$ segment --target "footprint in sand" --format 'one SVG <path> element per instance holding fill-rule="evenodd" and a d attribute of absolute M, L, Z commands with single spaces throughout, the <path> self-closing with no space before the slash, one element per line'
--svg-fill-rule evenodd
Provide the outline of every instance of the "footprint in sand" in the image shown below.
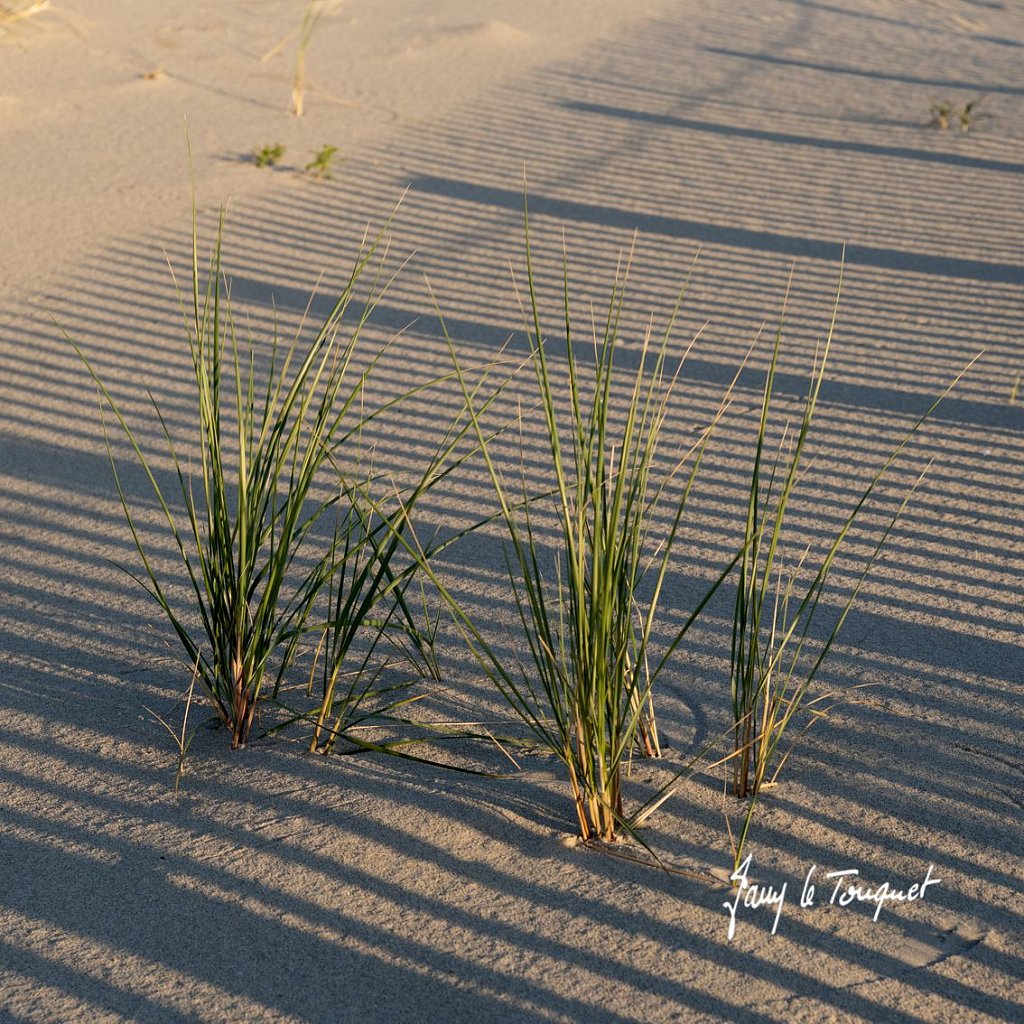
<path fill-rule="evenodd" d="M 939 926 L 944 930 L 927 942 L 906 937 L 901 944 L 893 950 L 893 955 L 910 967 L 917 968 L 930 967 L 951 957 L 961 955 L 983 941 L 985 933 L 973 924 L 948 921 Z"/>

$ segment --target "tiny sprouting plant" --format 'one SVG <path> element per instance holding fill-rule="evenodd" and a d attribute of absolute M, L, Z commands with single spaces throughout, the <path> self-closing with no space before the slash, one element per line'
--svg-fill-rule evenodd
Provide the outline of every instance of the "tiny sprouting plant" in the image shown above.
<path fill-rule="evenodd" d="M 325 144 L 318 150 L 311 151 L 312 160 L 305 165 L 305 172 L 318 180 L 331 180 L 333 176 L 333 169 L 337 161 L 338 147 L 329 144 Z"/>
<path fill-rule="evenodd" d="M 274 144 L 267 144 L 254 151 L 252 155 L 253 160 L 257 168 L 262 168 L 277 165 L 284 155 L 285 151 L 285 147 L 279 143 Z"/>
<path fill-rule="evenodd" d="M 944 100 L 933 104 L 930 110 L 932 116 L 931 125 L 941 130 L 948 130 L 953 123 L 958 124 L 961 132 L 967 133 L 980 115 L 978 109 L 984 98 L 981 96 L 973 98 L 961 107 L 948 100 Z"/>
<path fill-rule="evenodd" d="M 976 112 L 979 105 L 982 101 L 982 97 L 978 97 L 966 103 L 959 113 L 959 120 L 961 132 L 968 132 L 977 116 Z"/>
<path fill-rule="evenodd" d="M 955 108 L 951 102 L 947 101 L 941 101 L 932 105 L 930 112 L 932 116 L 931 124 L 941 130 L 948 130 L 950 121 L 954 114 Z"/>

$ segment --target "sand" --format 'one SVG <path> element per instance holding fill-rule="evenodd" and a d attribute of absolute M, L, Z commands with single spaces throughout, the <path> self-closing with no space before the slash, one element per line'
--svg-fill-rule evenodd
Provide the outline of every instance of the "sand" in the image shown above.
<path fill-rule="evenodd" d="M 330 6 L 310 42 L 305 117 L 288 113 L 300 2 L 245 0 L 211 4 L 57 0 L 0 35 L 0 1019 L 13 1021 L 976 1021 L 1022 1017 L 1022 623 L 1024 412 L 1010 397 L 1023 366 L 1024 12 L 1016 3 L 961 0 L 652 0 L 625 5 L 606 0 L 355 0 Z M 555 765 L 534 756 L 499 781 L 379 757 L 315 758 L 284 735 L 232 753 L 222 731 L 200 728 L 175 798 L 173 743 L 144 708 L 178 716 L 188 675 L 154 606 L 119 568 L 136 564 L 107 459 L 95 393 L 60 329 L 75 337 L 155 447 L 144 388 L 152 388 L 176 431 L 189 426 L 188 362 L 166 257 L 187 281 L 191 199 L 184 122 L 188 118 L 204 247 L 222 203 L 230 203 L 224 255 L 236 304 L 264 338 L 274 309 L 285 328 L 297 321 L 321 272 L 327 292 L 349 263 L 367 222 L 379 225 L 409 188 L 392 229 L 394 259 L 412 258 L 375 317 L 374 339 L 406 329 L 382 367 L 379 388 L 396 389 L 447 366 L 424 276 L 428 275 L 466 359 L 488 358 L 520 325 L 507 264 L 522 265 L 521 183 L 528 174 L 541 295 L 555 327 L 564 231 L 580 310 L 604 297 L 618 256 L 639 228 L 625 325 L 634 348 L 650 311 L 663 319 L 698 249 L 702 253 L 678 336 L 709 324 L 685 374 L 687 398 L 665 431 L 681 445 L 714 404 L 763 321 L 774 323 L 795 262 L 779 410 L 796 411 L 816 342 L 827 328 L 844 241 L 847 260 L 837 333 L 814 441 L 815 461 L 793 516 L 804 537 L 821 545 L 901 436 L 972 356 L 982 357 L 914 441 L 838 568 L 838 594 L 849 586 L 904 489 L 931 458 L 935 463 L 862 594 L 820 683 L 848 698 L 805 736 L 750 835 L 751 878 L 787 892 L 782 909 L 737 907 L 730 940 L 730 890 L 560 842 L 573 831 L 571 807 Z M 678 618 L 728 549 L 748 458 L 763 346 L 707 459 L 669 612 Z M 727 726 L 728 608 L 717 603 L 666 679 L 659 703 L 670 768 L 640 767 L 629 784 L 637 794 Z M 672 864 L 700 873 L 730 865 L 720 770 L 697 773 L 652 821 L 647 840 Z M 513 645 L 497 532 L 467 542 L 448 568 L 472 609 Z M 451 634 L 444 636 L 444 679 L 429 713 L 509 725 L 509 716 Z M 398 469 L 439 427 L 449 399 L 411 404 L 382 443 Z M 913 903 L 837 905 L 827 873 L 850 870 L 871 887 L 931 883 Z M 461 474 L 427 513 L 437 524 L 463 523 L 489 501 L 478 467 Z M 984 97 L 969 131 L 928 127 L 933 104 Z M 164 558 L 145 481 L 118 447 L 126 486 Z M 439 752 L 463 764 L 510 769 L 496 748 L 467 742 Z M 334 181 L 314 182 L 301 169 L 324 142 L 341 149 Z M 273 142 L 287 147 L 281 165 L 257 171 L 250 152 Z"/>

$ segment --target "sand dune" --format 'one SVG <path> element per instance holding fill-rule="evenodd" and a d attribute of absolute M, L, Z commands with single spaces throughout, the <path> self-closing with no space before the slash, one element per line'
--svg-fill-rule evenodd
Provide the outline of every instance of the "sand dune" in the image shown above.
<path fill-rule="evenodd" d="M 1021 1017 L 1022 776 L 1024 396 L 1011 401 L 1024 366 L 1024 11 L 1014 3 L 909 0 L 563 1 L 359 0 L 327 5 L 308 46 L 306 116 L 289 114 L 300 3 L 255 0 L 218 4 L 56 0 L 0 33 L 0 1019 L 15 1021 L 983 1021 Z M 663 321 L 698 250 L 701 255 L 677 330 L 681 344 L 704 325 L 665 444 L 682 447 L 715 406 L 762 322 L 774 325 L 795 264 L 778 408 L 797 414 L 817 341 L 828 327 L 843 244 L 847 257 L 835 348 L 793 525 L 808 543 L 823 545 L 889 451 L 968 360 L 984 355 L 916 437 L 836 571 L 840 592 L 852 585 L 878 531 L 927 461 L 935 462 L 851 614 L 820 685 L 851 696 L 803 738 L 778 789 L 765 796 L 749 842 L 757 879 L 789 889 L 773 935 L 774 912 L 739 908 L 730 942 L 729 889 L 563 843 L 575 823 L 557 767 L 536 756 L 497 781 L 381 757 L 316 758 L 285 733 L 231 753 L 222 729 L 200 729 L 175 798 L 173 744 L 144 708 L 178 716 L 189 676 L 155 607 L 117 566 L 136 559 L 113 484 L 94 389 L 61 330 L 81 344 L 154 451 L 161 445 L 144 389 L 151 388 L 175 433 L 191 424 L 190 363 L 167 259 L 187 283 L 191 247 L 187 116 L 204 246 L 211 244 L 219 205 L 230 202 L 223 253 L 234 302 L 260 339 L 297 324 L 322 273 L 312 315 L 324 314 L 368 224 L 380 225 L 395 208 L 391 263 L 412 258 L 374 315 L 370 341 L 400 332 L 373 383 L 382 396 L 448 369 L 426 274 L 463 356 L 486 361 L 506 341 L 524 351 L 508 263 L 522 271 L 522 172 L 528 177 L 540 301 L 557 331 L 564 234 L 578 313 L 604 300 L 619 256 L 639 230 L 624 318 L 624 359 L 635 355 L 651 311 Z M 670 613 L 679 618 L 732 545 L 767 352 L 760 348 L 706 460 L 688 525 L 692 559 L 671 581 Z M 715 603 L 658 695 L 669 764 L 638 766 L 630 790 L 639 795 L 727 727 L 729 607 Z M 696 874 L 731 865 L 719 770 L 693 776 L 644 833 L 669 863 Z M 514 626 L 497 529 L 467 539 L 443 565 L 459 592 L 511 652 Z M 512 728 L 510 715 L 450 630 L 442 638 L 444 677 L 424 714 Z M 457 403 L 450 393 L 403 407 L 378 444 L 397 474 L 412 469 Z M 806 907 L 798 900 L 811 867 L 902 888 L 938 877 L 923 899 L 884 907 L 830 905 L 827 882 Z M 430 526 L 463 525 L 492 500 L 481 466 L 469 466 L 425 512 Z M 145 480 L 118 442 L 119 467 L 162 565 L 173 564 Z M 443 756 L 494 772 L 512 767 L 495 746 L 465 742 Z M 968 131 L 928 127 L 935 104 L 963 105 L 983 96 Z M 333 181 L 315 181 L 302 170 L 324 142 L 341 150 Z M 278 166 L 257 170 L 251 152 L 274 142 L 286 147 Z M 523 444 L 539 465 L 540 423 L 526 423 Z"/>

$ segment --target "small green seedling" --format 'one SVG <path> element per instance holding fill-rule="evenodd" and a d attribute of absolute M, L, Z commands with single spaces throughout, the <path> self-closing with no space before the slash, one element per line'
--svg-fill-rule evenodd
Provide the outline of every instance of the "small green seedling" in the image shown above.
<path fill-rule="evenodd" d="M 948 100 L 943 101 L 933 104 L 931 108 L 932 119 L 930 125 L 941 130 L 948 130 L 953 122 L 959 123 L 961 132 L 968 132 L 978 116 L 978 108 L 984 98 L 980 96 L 969 101 L 962 107 L 958 107 Z"/>
<path fill-rule="evenodd" d="M 1011 405 L 1016 404 L 1018 400 L 1024 380 L 1024 372 L 1017 374 L 1016 378 L 1010 392 L 1009 401 Z"/>
<path fill-rule="evenodd" d="M 319 151 L 311 151 L 312 159 L 305 167 L 305 172 L 318 180 L 333 180 L 333 168 L 337 160 L 338 147 L 325 143 Z"/>
<path fill-rule="evenodd" d="M 955 109 L 952 103 L 945 101 L 933 104 L 930 110 L 932 117 L 931 125 L 941 130 L 948 130 L 951 118 L 955 113 Z"/>
<path fill-rule="evenodd" d="M 258 168 L 262 168 L 276 165 L 284 155 L 285 147 L 279 143 L 272 145 L 265 145 L 260 149 L 253 151 L 253 160 Z"/>
<path fill-rule="evenodd" d="M 961 132 L 967 132 L 970 128 L 973 122 L 978 105 L 982 102 L 982 97 L 978 97 L 968 102 L 959 113 L 959 119 Z"/>

